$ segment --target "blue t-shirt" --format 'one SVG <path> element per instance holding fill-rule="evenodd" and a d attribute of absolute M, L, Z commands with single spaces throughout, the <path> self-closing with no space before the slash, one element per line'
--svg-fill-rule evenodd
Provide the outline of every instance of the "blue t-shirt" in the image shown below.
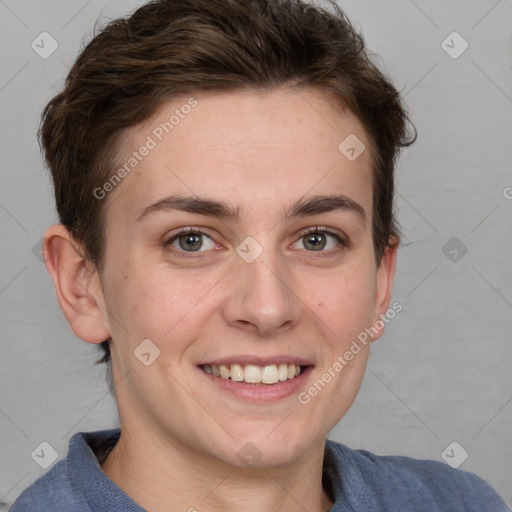
<path fill-rule="evenodd" d="M 388 512 L 392 511 L 435 512 L 510 512 L 507 506 L 488 484 L 472 473 L 453 469 L 444 463 L 428 460 L 418 460 L 401 456 L 378 456 L 364 450 L 352 450 L 341 444 L 327 440 L 326 445 L 323 472 L 323 485 L 334 504 L 330 512 Z M 105 475 L 100 464 L 119 439 L 120 428 L 87 433 L 77 433 L 70 439 L 68 455 L 22 493 L 9 512 L 144 512 L 143 508 L 135 502 Z"/>

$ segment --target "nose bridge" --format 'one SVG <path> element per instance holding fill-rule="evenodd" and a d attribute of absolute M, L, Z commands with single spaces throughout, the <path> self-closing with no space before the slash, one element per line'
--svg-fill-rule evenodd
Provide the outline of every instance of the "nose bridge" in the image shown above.
<path fill-rule="evenodd" d="M 273 308 L 277 310 L 278 306 L 282 306 L 288 303 L 288 288 L 285 283 L 285 274 L 282 267 L 275 256 L 266 258 L 262 256 L 261 261 L 256 261 L 251 265 L 244 268 L 243 272 L 247 274 L 249 288 L 246 292 L 253 296 L 253 300 L 260 302 L 263 305 L 268 305 L 269 310 Z"/>
<path fill-rule="evenodd" d="M 233 324 L 248 326 L 250 324 L 262 334 L 268 334 L 287 325 L 293 325 L 298 318 L 298 309 L 295 297 L 290 288 L 290 280 L 285 261 L 273 250 L 268 247 L 252 262 L 247 261 L 241 256 L 236 262 L 234 271 L 235 287 L 235 292 L 232 296 L 227 312 L 227 320 Z"/>

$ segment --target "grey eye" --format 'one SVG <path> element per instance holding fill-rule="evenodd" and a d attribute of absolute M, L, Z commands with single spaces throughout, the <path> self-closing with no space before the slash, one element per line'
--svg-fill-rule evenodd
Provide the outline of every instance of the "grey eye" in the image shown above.
<path fill-rule="evenodd" d="M 322 231 L 313 231 L 306 234 L 301 237 L 302 243 L 303 248 L 309 251 L 313 251 L 320 252 L 326 250 L 332 249 L 339 245 L 345 245 L 343 239 L 339 236 L 333 233 L 326 231 Z"/>
<path fill-rule="evenodd" d="M 170 239 L 167 244 L 179 250 L 187 252 L 200 252 L 215 248 L 215 242 L 207 235 L 203 233 L 193 232 L 187 232 L 178 235 Z"/>
<path fill-rule="evenodd" d="M 316 251 L 323 250 L 327 243 L 326 234 L 322 233 L 312 233 L 303 237 L 303 245 L 305 249 Z"/>

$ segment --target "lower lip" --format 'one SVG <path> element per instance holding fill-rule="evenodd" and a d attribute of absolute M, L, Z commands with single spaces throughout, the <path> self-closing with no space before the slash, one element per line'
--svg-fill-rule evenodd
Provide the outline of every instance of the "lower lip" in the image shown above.
<path fill-rule="evenodd" d="M 298 394 L 304 385 L 306 380 L 313 369 L 313 366 L 308 366 L 302 374 L 291 379 L 273 384 L 253 384 L 242 382 L 237 382 L 232 380 L 214 376 L 205 372 L 202 368 L 198 367 L 199 372 L 211 382 L 222 390 L 230 393 L 240 399 L 255 402 L 275 402 Z"/>

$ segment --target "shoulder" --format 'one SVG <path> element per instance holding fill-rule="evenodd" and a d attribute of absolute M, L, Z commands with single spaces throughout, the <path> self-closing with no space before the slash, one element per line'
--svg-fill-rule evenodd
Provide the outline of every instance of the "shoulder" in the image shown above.
<path fill-rule="evenodd" d="M 63 510 L 77 510 L 73 492 L 67 469 L 67 457 L 56 463 L 49 471 L 39 478 L 29 487 L 22 492 L 14 504 L 8 512 L 40 512 L 50 510 L 58 511 Z"/>
<path fill-rule="evenodd" d="M 98 460 L 117 440 L 120 434 L 119 428 L 88 433 L 81 432 L 74 435 L 69 442 L 69 448 L 67 456 L 56 464 L 30 486 L 22 492 L 11 508 L 9 512 L 69 512 L 90 512 L 93 508 L 90 503 L 101 490 L 111 495 L 116 492 L 112 483 L 110 487 L 105 483 L 107 479 L 100 468 Z"/>
<path fill-rule="evenodd" d="M 331 477 L 335 486 L 344 493 L 351 492 L 348 487 L 374 497 L 374 502 L 379 504 L 379 510 L 399 510 L 403 507 L 407 510 L 450 511 L 509 512 L 508 508 L 491 486 L 473 473 L 452 468 L 446 464 L 436 460 L 420 460 L 402 456 L 380 456 L 364 450 L 354 450 L 334 441 L 327 441 L 326 450 L 326 461 L 330 466 Z"/>

